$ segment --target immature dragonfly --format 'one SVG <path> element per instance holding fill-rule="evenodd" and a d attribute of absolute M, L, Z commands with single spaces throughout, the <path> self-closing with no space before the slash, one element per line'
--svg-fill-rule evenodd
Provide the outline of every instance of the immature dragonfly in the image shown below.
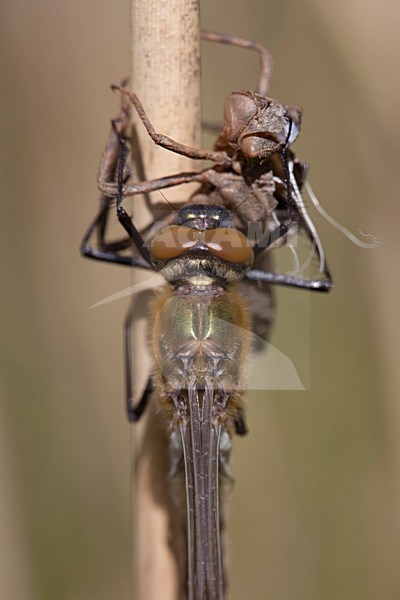
<path fill-rule="evenodd" d="M 269 318 L 258 304 L 263 300 L 269 301 L 268 283 L 328 292 L 332 283 L 318 236 L 299 193 L 306 177 L 306 165 L 296 159 L 290 147 L 298 135 L 301 117 L 299 109 L 285 106 L 266 96 L 270 70 L 270 56 L 262 46 L 242 39 L 203 32 L 203 39 L 254 49 L 260 53 L 261 67 L 257 92 L 246 91 L 230 93 L 225 104 L 224 125 L 213 150 L 200 150 L 188 147 L 154 131 L 137 96 L 123 87 L 114 86 L 121 94 L 121 112 L 114 122 L 99 169 L 99 188 L 102 194 L 100 211 L 84 237 L 81 248 L 83 254 L 91 258 L 158 272 L 165 278 L 164 289 L 156 295 L 149 313 L 149 339 L 153 360 L 153 372 L 140 401 L 133 404 L 130 346 L 131 318 L 127 324 L 126 346 L 127 408 L 129 421 L 138 421 L 149 400 L 159 403 L 169 428 L 172 446 L 176 448 L 171 475 L 183 468 L 185 472 L 187 520 L 187 594 L 190 600 L 223 599 L 226 587 L 221 546 L 220 479 L 229 475 L 228 457 L 231 433 L 245 434 L 244 405 L 246 372 L 254 345 L 250 333 L 265 339 Z M 154 142 L 167 149 L 193 158 L 212 160 L 212 166 L 197 173 L 182 173 L 149 181 L 131 182 L 131 170 L 127 165 L 131 148 L 131 109 L 133 105 Z M 180 210 L 169 209 L 162 223 L 155 222 L 143 232 L 139 232 L 123 205 L 124 197 L 163 189 L 188 182 L 199 182 L 199 187 Z M 319 263 L 316 275 L 306 278 L 298 262 L 292 274 L 274 272 L 267 267 L 271 250 L 291 243 L 292 236 L 299 231 L 310 241 L 310 251 Z M 108 240 L 109 218 L 114 209 L 125 235 L 117 240 Z"/>

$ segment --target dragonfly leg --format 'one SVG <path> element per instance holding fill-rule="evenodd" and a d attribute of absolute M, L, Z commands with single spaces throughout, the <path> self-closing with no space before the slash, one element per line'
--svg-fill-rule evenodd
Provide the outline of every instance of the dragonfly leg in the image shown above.
<path fill-rule="evenodd" d="M 142 246 L 143 241 L 138 233 L 140 240 L 132 235 L 111 242 L 107 242 L 107 233 L 110 212 L 116 202 L 114 194 L 102 194 L 100 202 L 100 210 L 86 232 L 82 241 L 80 249 L 83 256 L 112 263 L 139 267 L 147 269 L 152 268 L 147 256 L 143 256 L 143 252 L 139 257 L 132 257 L 121 255 L 120 252 L 132 246 L 132 241 Z M 121 140 L 129 129 L 130 121 L 130 110 L 129 105 L 125 98 L 121 98 L 121 109 L 117 118 L 112 121 L 112 128 L 101 161 L 98 174 L 99 188 L 107 183 L 115 186 L 116 197 L 122 196 L 122 188 L 129 176 L 124 174 L 125 157 L 121 147 Z M 93 236 L 98 239 L 96 244 L 92 243 Z"/>
<path fill-rule="evenodd" d="M 243 436 L 247 434 L 248 433 L 248 429 L 245 418 L 244 411 L 243 409 L 239 408 L 234 422 L 236 434 Z"/>
<path fill-rule="evenodd" d="M 245 277 L 250 280 L 262 282 L 279 285 L 326 292 L 333 288 L 333 282 L 331 278 L 322 278 L 308 279 L 265 271 L 252 269 L 246 273 Z"/>
<path fill-rule="evenodd" d="M 124 354 L 125 376 L 125 393 L 127 417 L 130 422 L 137 422 L 140 418 L 146 408 L 151 394 L 153 390 L 152 379 L 149 378 L 145 389 L 139 401 L 135 405 L 133 398 L 132 356 L 132 339 L 133 311 L 130 306 L 124 325 Z"/>
<path fill-rule="evenodd" d="M 119 145 L 118 152 L 118 157 L 116 173 L 117 181 L 117 188 L 116 207 L 118 219 L 127 233 L 129 238 L 136 247 L 142 258 L 149 264 L 151 263 L 149 250 L 145 245 L 143 238 L 133 223 L 132 220 L 122 205 L 123 199 L 124 198 L 123 189 L 125 181 L 125 170 L 127 157 L 129 152 L 127 141 L 124 135 L 119 132 L 116 122 L 112 120 L 112 127 L 118 140 Z"/>
<path fill-rule="evenodd" d="M 145 180 L 127 183 L 130 172 L 123 183 L 122 191 L 116 179 L 117 166 L 121 158 L 121 142 L 126 145 L 126 141 L 136 134 L 131 129 L 131 112 L 130 108 L 131 96 L 136 98 L 135 94 L 130 94 L 124 85 L 115 88 L 121 92 L 121 110 L 117 117 L 111 121 L 112 125 L 101 160 L 98 171 L 97 180 L 98 187 L 102 194 L 111 198 L 116 198 L 121 192 L 124 197 L 139 194 L 144 194 L 161 189 L 195 181 L 203 182 L 203 173 L 208 170 L 197 172 L 185 172 L 152 180 Z M 136 171 L 143 174 L 143 166 L 140 162 L 140 157 L 135 157 Z M 154 129 L 143 111 L 146 122 L 154 133 Z M 198 151 L 202 156 L 197 158 L 203 158 L 204 153 L 209 151 Z M 212 154 L 222 154 L 212 152 Z M 141 107 L 139 100 L 137 101 Z"/>
<path fill-rule="evenodd" d="M 234 36 L 224 35 L 206 31 L 201 31 L 201 39 L 208 41 L 254 50 L 259 54 L 260 60 L 260 70 L 257 88 L 257 93 L 263 96 L 267 94 L 272 71 L 273 63 L 272 57 L 269 51 L 263 46 L 255 42 Z"/>
<path fill-rule="evenodd" d="M 117 91 L 126 96 L 134 107 L 139 117 L 143 123 L 149 135 L 155 144 L 178 154 L 197 160 L 210 160 L 216 163 L 225 164 L 232 162 L 225 151 L 204 150 L 191 147 L 180 143 L 165 135 L 156 132 L 145 111 L 138 97 L 135 93 L 129 91 L 124 87 L 113 85 L 112 89 Z"/>
<path fill-rule="evenodd" d="M 115 181 L 116 171 L 120 153 L 120 136 L 126 137 L 130 137 L 131 121 L 131 112 L 129 103 L 125 96 L 121 95 L 121 105 L 119 114 L 111 121 L 112 125 L 101 159 L 98 170 L 97 177 L 98 188 L 103 191 L 102 187 Z M 122 87 L 127 82 L 122 82 Z M 115 194 L 110 194 L 110 196 L 117 195 Z M 106 191 L 104 195 L 108 195 Z"/>
<path fill-rule="evenodd" d="M 123 207 L 122 202 L 124 197 L 156 190 L 180 184 L 203 180 L 207 175 L 207 170 L 199 172 L 189 172 L 149 181 L 142 181 L 131 184 L 127 183 L 131 172 L 126 173 L 125 165 L 128 151 L 127 136 L 129 136 L 130 120 L 130 113 L 129 102 L 123 94 L 121 110 L 117 118 L 112 121 L 112 126 L 100 164 L 98 174 L 98 187 L 102 193 L 99 212 L 85 234 L 81 244 L 81 255 L 94 259 L 124 265 L 151 269 L 150 259 L 148 251 L 144 244 L 142 236 Z M 110 212 L 117 206 L 118 219 L 128 235 L 112 242 L 107 241 L 107 232 Z M 121 251 L 133 246 L 136 247 L 141 256 L 131 256 L 121 255 Z M 97 237 L 97 244 L 93 243 L 93 237 Z"/>
<path fill-rule="evenodd" d="M 103 196 L 101 202 L 100 210 L 86 232 L 81 243 L 80 250 L 82 255 L 92 259 L 104 261 L 111 263 L 143 268 L 144 269 L 152 269 L 151 264 L 141 256 L 136 257 L 120 254 L 120 252 L 132 246 L 132 238 L 126 237 L 110 242 L 106 240 L 110 209 L 114 199 Z M 93 237 L 97 238 L 97 242 L 93 242 Z"/>

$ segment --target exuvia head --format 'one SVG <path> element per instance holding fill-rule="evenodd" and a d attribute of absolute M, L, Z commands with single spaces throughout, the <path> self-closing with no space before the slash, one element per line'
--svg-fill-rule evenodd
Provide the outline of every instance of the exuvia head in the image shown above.
<path fill-rule="evenodd" d="M 222 147 L 226 147 L 229 154 L 236 155 L 240 153 L 244 158 L 261 160 L 269 157 L 283 148 L 289 147 L 297 138 L 301 124 L 301 110 L 297 107 L 283 105 L 270 98 L 248 91 L 232 92 L 226 99 L 224 113 L 224 129 L 217 143 Z"/>

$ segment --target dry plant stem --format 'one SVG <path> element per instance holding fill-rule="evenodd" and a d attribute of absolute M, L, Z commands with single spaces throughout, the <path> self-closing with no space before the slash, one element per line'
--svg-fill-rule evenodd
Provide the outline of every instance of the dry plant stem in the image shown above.
<path fill-rule="evenodd" d="M 157 131 L 189 146 L 200 147 L 200 61 L 199 36 L 199 0 L 132 0 L 132 89 L 140 100 L 151 122 Z M 136 471 L 135 476 L 136 520 L 135 535 L 135 566 L 137 581 L 135 600 L 176 600 L 182 596 L 179 592 L 179 574 L 175 558 L 168 543 L 170 522 L 170 504 L 167 477 L 167 462 L 168 450 L 167 439 L 162 424 L 155 418 L 154 411 L 149 410 L 135 430 Z M 134 116 L 137 135 L 146 179 L 199 169 L 199 163 L 156 146 L 149 136 L 140 120 Z M 134 219 L 141 227 L 151 220 L 147 205 L 136 196 L 133 200 Z M 177 189 L 171 188 L 167 191 L 168 200 L 176 204 L 186 201 L 190 194 L 190 186 L 184 186 L 185 197 L 182 197 L 182 187 Z M 143 386 L 149 369 L 140 349 L 134 358 L 134 371 L 143 375 Z M 156 191 L 150 199 L 159 205 L 162 198 Z M 142 348 L 143 340 L 137 344 L 134 338 L 134 348 Z"/>
<path fill-rule="evenodd" d="M 140 100 L 149 119 L 156 131 L 189 146 L 200 148 L 201 121 L 200 100 L 200 56 L 199 11 L 198 0 L 133 0 L 132 41 L 132 89 Z M 199 164 L 189 159 L 176 155 L 157 147 L 148 135 L 138 118 L 134 114 L 147 180 L 175 173 L 198 170 Z M 178 189 L 177 194 L 170 190 L 167 197 L 171 201 L 186 201 L 182 196 L 182 189 Z M 155 198 L 156 203 L 160 201 L 159 193 Z"/>

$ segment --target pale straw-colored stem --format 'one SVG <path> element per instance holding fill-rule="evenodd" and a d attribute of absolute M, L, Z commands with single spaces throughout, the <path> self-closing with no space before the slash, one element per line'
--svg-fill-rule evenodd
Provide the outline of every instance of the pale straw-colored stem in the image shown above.
<path fill-rule="evenodd" d="M 131 82 L 132 88 L 140 99 L 156 131 L 191 146 L 200 147 L 200 61 L 199 38 L 199 0 L 132 0 L 132 69 Z M 171 504 L 167 482 L 168 462 L 168 445 L 166 432 L 161 419 L 153 410 L 149 410 L 135 430 L 135 444 L 136 464 L 134 489 L 135 499 L 135 551 L 136 589 L 135 600 L 175 600 L 182 597 L 182 580 L 185 576 L 179 569 L 168 540 L 171 535 Z M 197 169 L 199 165 L 186 158 L 155 146 L 142 125 L 133 115 L 146 179 Z M 149 368 L 143 355 L 143 324 L 139 319 L 134 334 L 134 372 L 142 375 L 144 385 Z M 132 209 L 137 223 L 146 224 L 154 218 L 146 205 L 135 196 Z M 188 198 L 189 191 L 188 185 L 175 189 L 169 189 L 165 192 L 169 200 L 176 205 Z M 162 203 L 162 196 L 156 192 L 151 197 L 153 202 Z M 178 540 L 178 544 L 185 552 L 185 544 Z M 138 345 L 135 341 L 141 334 L 142 338 Z M 175 530 L 172 535 L 180 535 Z"/>

